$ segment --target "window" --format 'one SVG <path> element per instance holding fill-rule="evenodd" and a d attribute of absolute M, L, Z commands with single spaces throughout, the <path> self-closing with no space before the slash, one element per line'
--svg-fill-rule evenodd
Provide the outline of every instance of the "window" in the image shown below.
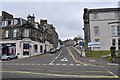
<path fill-rule="evenodd" d="M 100 39 L 95 39 L 95 42 L 100 42 Z"/>
<path fill-rule="evenodd" d="M 13 19 L 12 21 L 11 19 L 11 25 L 15 24 L 14 23 Z"/>
<path fill-rule="evenodd" d="M 15 26 L 18 22 L 18 20 L 16 19 L 14 19 L 14 24 Z"/>
<path fill-rule="evenodd" d="M 9 31 L 5 31 L 5 37 L 9 37 L 8 36 Z"/>
<path fill-rule="evenodd" d="M 118 12 L 115 12 L 115 19 L 119 19 L 119 15 Z"/>
<path fill-rule="evenodd" d="M 98 19 L 98 14 L 96 13 L 93 14 L 93 19 L 96 20 Z"/>
<path fill-rule="evenodd" d="M 112 39 L 112 45 L 116 45 L 116 39 Z"/>
<path fill-rule="evenodd" d="M 24 29 L 24 37 L 29 37 L 29 29 Z"/>
<path fill-rule="evenodd" d="M 117 35 L 120 36 L 120 25 L 118 25 L 117 28 Z"/>
<path fill-rule="evenodd" d="M 99 36 L 100 32 L 99 31 L 99 26 L 94 26 L 94 32 L 95 36 Z"/>
<path fill-rule="evenodd" d="M 120 51 L 120 39 L 118 39 L 118 48 Z"/>
<path fill-rule="evenodd" d="M 111 28 L 111 32 L 112 36 L 116 35 L 116 32 L 115 25 L 112 25 Z"/>
<path fill-rule="evenodd" d="M 29 44 L 23 44 L 23 49 L 29 49 Z"/>
<path fill-rule="evenodd" d="M 13 30 L 13 37 L 16 37 L 17 35 L 17 30 Z"/>
<path fill-rule="evenodd" d="M 35 28 L 39 29 L 38 28 L 38 25 L 39 24 L 35 23 Z"/>
<path fill-rule="evenodd" d="M 35 43 L 34 48 L 35 53 L 37 53 L 37 45 Z"/>

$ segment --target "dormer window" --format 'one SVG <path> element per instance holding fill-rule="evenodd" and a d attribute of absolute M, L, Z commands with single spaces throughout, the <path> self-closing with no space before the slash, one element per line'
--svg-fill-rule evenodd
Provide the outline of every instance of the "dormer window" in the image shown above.
<path fill-rule="evenodd" d="M 15 26 L 18 22 L 18 20 L 16 19 L 14 19 L 14 24 Z"/>
<path fill-rule="evenodd" d="M 8 21 L 2 21 L 2 27 L 5 26 L 7 26 L 8 25 Z"/>

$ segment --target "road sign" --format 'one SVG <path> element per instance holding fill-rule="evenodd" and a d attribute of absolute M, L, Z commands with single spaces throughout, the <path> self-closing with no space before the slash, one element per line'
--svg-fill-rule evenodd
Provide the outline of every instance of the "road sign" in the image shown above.
<path fill-rule="evenodd" d="M 65 58 L 64 58 L 62 59 L 60 60 L 62 61 L 69 61 Z"/>

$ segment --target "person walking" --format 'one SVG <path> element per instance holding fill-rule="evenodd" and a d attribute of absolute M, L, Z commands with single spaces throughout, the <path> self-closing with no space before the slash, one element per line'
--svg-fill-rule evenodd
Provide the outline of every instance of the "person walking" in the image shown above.
<path fill-rule="evenodd" d="M 115 45 L 114 45 L 110 47 L 111 53 L 112 63 L 115 63 L 116 61 L 116 54 L 115 56 L 116 49 Z"/>

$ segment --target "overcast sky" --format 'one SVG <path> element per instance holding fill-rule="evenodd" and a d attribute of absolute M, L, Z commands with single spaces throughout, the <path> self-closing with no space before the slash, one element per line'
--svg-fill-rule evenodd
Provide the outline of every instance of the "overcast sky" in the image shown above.
<path fill-rule="evenodd" d="M 36 18 L 36 22 L 39 22 L 41 18 L 42 19 L 47 19 L 49 24 L 53 24 L 56 29 L 57 33 L 58 31 L 59 37 L 59 38 L 63 40 L 67 39 L 72 38 L 75 36 L 80 35 L 83 37 L 84 36 L 83 31 L 82 29 L 84 25 L 83 22 L 83 9 L 86 8 L 92 9 L 97 8 L 114 8 L 118 7 L 118 2 L 2 2 L 2 10 L 6 11 L 14 15 L 14 17 L 21 17 L 25 19 L 26 19 L 27 15 L 30 14 L 30 15 L 34 14 Z"/>

